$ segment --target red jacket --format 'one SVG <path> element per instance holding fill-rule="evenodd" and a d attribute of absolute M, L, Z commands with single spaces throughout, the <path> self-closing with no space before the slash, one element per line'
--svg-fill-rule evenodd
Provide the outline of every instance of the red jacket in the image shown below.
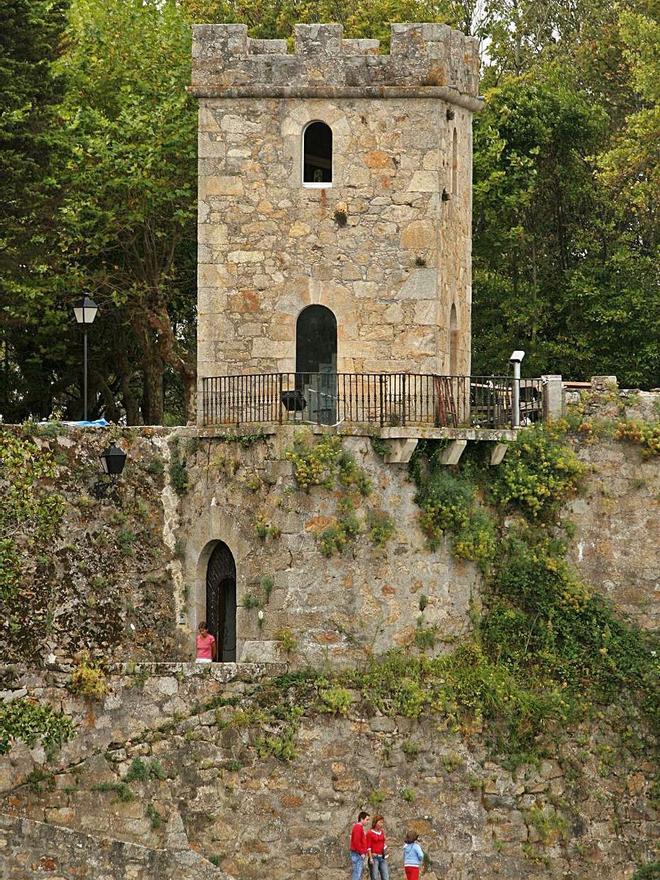
<path fill-rule="evenodd" d="M 378 832 L 371 828 L 367 835 L 367 846 L 372 855 L 378 855 L 383 856 L 386 845 L 386 838 L 384 832 Z"/>
<path fill-rule="evenodd" d="M 363 825 L 358 821 L 352 828 L 350 840 L 350 850 L 364 856 L 367 852 L 367 840 L 365 831 Z"/>

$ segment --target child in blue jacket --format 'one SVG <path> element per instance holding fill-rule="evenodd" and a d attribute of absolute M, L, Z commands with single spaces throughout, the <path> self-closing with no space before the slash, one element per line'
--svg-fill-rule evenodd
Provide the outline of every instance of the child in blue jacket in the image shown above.
<path fill-rule="evenodd" d="M 420 869 L 424 860 L 424 854 L 418 842 L 419 835 L 413 831 L 408 831 L 406 835 L 403 849 L 404 863 L 404 869 L 406 880 L 419 880 L 420 874 Z"/>

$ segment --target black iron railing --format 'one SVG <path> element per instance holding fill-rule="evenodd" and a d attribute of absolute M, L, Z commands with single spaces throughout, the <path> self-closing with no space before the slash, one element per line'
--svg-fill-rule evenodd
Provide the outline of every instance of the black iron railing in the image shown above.
<path fill-rule="evenodd" d="M 334 425 L 343 423 L 388 426 L 482 427 L 486 428 L 511 427 L 514 378 L 501 376 L 444 376 L 429 374 L 392 373 L 269 373 L 210 377 L 202 379 L 202 425 L 231 425 L 300 422 L 322 425 Z M 542 418 L 542 384 L 540 379 L 523 379 L 520 388 L 521 425 Z"/>

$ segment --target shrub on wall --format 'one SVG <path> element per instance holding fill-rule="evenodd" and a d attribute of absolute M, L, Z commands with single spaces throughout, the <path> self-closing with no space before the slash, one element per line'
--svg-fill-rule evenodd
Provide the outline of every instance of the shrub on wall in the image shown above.
<path fill-rule="evenodd" d="M 511 445 L 503 462 L 495 471 L 490 487 L 492 498 L 499 505 L 516 507 L 526 516 L 533 519 L 547 518 L 553 514 L 571 497 L 576 494 L 584 471 L 584 467 L 567 444 L 561 442 L 556 432 L 551 427 L 535 426 L 519 432 L 516 443 Z"/>
<path fill-rule="evenodd" d="M 373 546 L 383 547 L 394 532 L 394 522 L 385 511 L 367 510 L 366 522 L 357 515 L 356 506 L 371 494 L 372 486 L 368 476 L 342 444 L 342 437 L 335 435 L 323 435 L 315 440 L 309 431 L 301 431 L 296 435 L 293 447 L 286 452 L 286 458 L 293 463 L 294 475 L 297 485 L 306 492 L 317 486 L 329 491 L 336 490 L 338 494 L 337 513 L 330 523 L 316 534 L 319 549 L 324 556 L 330 557 L 347 549 L 361 532 L 366 530 Z"/>
<path fill-rule="evenodd" d="M 487 510 L 479 504 L 475 485 L 461 472 L 453 472 L 432 459 L 429 470 L 423 476 L 420 470 L 413 471 L 416 477 L 418 490 L 415 500 L 421 509 L 420 524 L 428 540 L 429 547 L 434 550 L 438 548 L 445 533 L 451 535 L 453 552 L 460 558 L 477 562 L 482 570 L 486 571 L 493 559 L 496 542 L 495 522 Z"/>
<path fill-rule="evenodd" d="M 173 488 L 178 495 L 182 496 L 186 494 L 188 490 L 188 479 L 187 468 L 185 458 L 181 451 L 178 437 L 174 437 L 170 442 L 170 458 L 169 471 L 170 481 Z"/>
<path fill-rule="evenodd" d="M 70 684 L 70 690 L 74 693 L 90 699 L 100 700 L 104 698 L 109 689 L 107 679 L 104 672 L 98 665 L 91 662 L 87 653 L 79 657 L 78 663 L 71 675 Z"/>
<path fill-rule="evenodd" d="M 0 755 L 8 753 L 14 740 L 20 740 L 31 748 L 38 744 L 42 745 L 49 756 L 65 742 L 74 737 L 75 727 L 71 717 L 47 704 L 43 704 L 23 697 L 0 705 Z"/>
<path fill-rule="evenodd" d="M 313 435 L 307 431 L 301 431 L 295 436 L 293 448 L 286 451 L 286 459 L 292 462 L 296 481 L 299 487 L 308 493 L 313 486 L 320 486 L 331 491 L 337 485 L 349 490 L 358 492 L 362 497 L 371 493 L 371 484 L 364 470 L 358 466 L 353 457 L 342 447 L 342 437 L 335 435 L 323 435 L 314 442 Z"/>
<path fill-rule="evenodd" d="M 641 447 L 642 457 L 649 458 L 660 455 L 660 421 L 650 422 L 632 421 L 621 421 L 617 423 L 614 435 L 615 439 L 628 441 L 637 444 Z"/>
<path fill-rule="evenodd" d="M 642 633 L 618 619 L 604 599 L 581 582 L 561 554 L 561 544 L 543 537 L 533 540 L 528 535 L 526 540 L 516 537 L 506 540 L 503 557 L 491 586 L 495 599 L 481 625 L 484 644 L 491 655 L 524 674 L 531 673 L 561 681 L 576 694 L 587 691 L 597 700 L 610 700 L 623 690 L 641 693 L 652 684 L 652 653 Z"/>

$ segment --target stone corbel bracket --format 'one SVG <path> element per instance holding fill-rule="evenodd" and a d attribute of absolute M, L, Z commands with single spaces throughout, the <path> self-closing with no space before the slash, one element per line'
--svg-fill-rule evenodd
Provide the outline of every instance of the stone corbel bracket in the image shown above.
<path fill-rule="evenodd" d="M 379 40 L 343 39 L 343 27 L 337 24 L 299 24 L 294 27 L 295 51 L 289 54 L 286 40 L 265 40 L 249 38 L 245 24 L 197 25 L 193 27 L 193 53 L 191 94 L 198 98 L 287 97 L 337 98 L 346 97 L 435 97 L 474 111 L 481 110 L 483 103 L 478 97 L 479 54 L 477 40 L 444 24 L 391 24 L 391 49 L 389 54 L 379 54 Z"/>

